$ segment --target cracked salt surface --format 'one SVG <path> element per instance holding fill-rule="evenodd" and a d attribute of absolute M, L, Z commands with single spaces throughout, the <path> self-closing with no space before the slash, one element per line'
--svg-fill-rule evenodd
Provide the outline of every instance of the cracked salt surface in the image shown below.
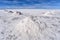
<path fill-rule="evenodd" d="M 29 17 L 29 14 L 25 15 L 27 14 L 23 15 L 19 15 L 15 13 L 17 11 L 14 11 L 14 13 L 10 13 L 3 10 L 0 10 L 0 40 L 60 40 L 60 16 L 54 16 L 57 15 L 60 15 L 60 14 L 56 12 L 55 14 L 54 13 L 54 11 L 52 11 L 54 15 L 53 15 L 48 14 L 50 15 L 46 14 L 47 13 L 43 14 L 41 15 L 43 16 L 40 16 L 36 15 L 38 16 L 30 15 Z M 41 14 L 41 11 L 40 12 Z M 58 14 L 56 14 L 56 13 L 57 13 Z M 28 16 L 27 17 L 27 15 L 28 15 Z"/>

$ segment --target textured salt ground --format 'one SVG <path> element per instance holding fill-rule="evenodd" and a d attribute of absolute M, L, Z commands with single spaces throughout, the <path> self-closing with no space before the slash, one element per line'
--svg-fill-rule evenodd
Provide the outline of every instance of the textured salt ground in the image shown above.
<path fill-rule="evenodd" d="M 46 14 L 46 15 L 44 14 L 45 16 L 34 16 L 32 15 L 32 16 L 26 16 L 26 15 L 17 15 L 16 13 L 1 12 L 4 10 L 0 11 L 0 40 L 60 40 L 60 36 L 59 35 L 60 35 L 60 17 L 59 16 L 50 16 L 50 15 L 48 16 L 48 14 Z M 57 14 L 57 15 L 59 15 Z M 47 16 L 46 16 L 47 15 Z"/>

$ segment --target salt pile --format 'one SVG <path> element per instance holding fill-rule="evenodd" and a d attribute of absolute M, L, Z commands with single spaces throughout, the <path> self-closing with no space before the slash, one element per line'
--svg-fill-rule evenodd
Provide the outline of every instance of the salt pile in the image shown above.
<path fill-rule="evenodd" d="M 26 18 L 22 20 L 17 24 L 16 29 L 16 30 L 20 32 L 21 36 L 21 40 L 34 40 L 38 39 L 39 35 L 38 31 L 39 33 L 39 29 L 37 25 L 28 17 L 26 17 Z M 40 39 L 39 38 L 39 40 L 40 40 Z"/>

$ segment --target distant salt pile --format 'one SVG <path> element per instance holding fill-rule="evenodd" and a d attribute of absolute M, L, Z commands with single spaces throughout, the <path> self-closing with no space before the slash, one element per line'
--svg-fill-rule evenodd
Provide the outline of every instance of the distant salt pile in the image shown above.
<path fill-rule="evenodd" d="M 45 13 L 44 16 L 50 16 L 59 17 L 60 16 L 60 12 L 58 11 L 49 11 Z"/>
<path fill-rule="evenodd" d="M 53 13 L 50 11 L 47 12 L 43 15 L 48 16 L 52 16 Z"/>
<path fill-rule="evenodd" d="M 22 15 L 22 13 L 18 11 L 16 12 L 18 15 Z"/>
<path fill-rule="evenodd" d="M 13 11 L 9 11 L 9 13 L 15 13 Z"/>
<path fill-rule="evenodd" d="M 15 13 L 11 10 L 3 10 L 6 12 L 11 13 Z"/>

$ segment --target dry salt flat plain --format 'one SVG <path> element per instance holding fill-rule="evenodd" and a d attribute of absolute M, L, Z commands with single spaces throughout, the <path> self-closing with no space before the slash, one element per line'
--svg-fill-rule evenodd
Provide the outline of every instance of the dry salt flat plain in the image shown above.
<path fill-rule="evenodd" d="M 0 40 L 60 40 L 60 10 L 54 10 L 56 9 L 52 10 L 40 9 L 2 9 L 4 10 L 0 10 Z"/>

